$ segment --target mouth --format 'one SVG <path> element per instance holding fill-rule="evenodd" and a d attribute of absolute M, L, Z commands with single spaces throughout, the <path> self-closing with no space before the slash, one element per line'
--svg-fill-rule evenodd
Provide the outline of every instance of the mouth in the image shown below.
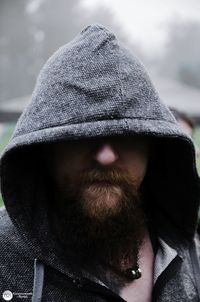
<path fill-rule="evenodd" d="M 111 182 L 105 181 L 95 181 L 92 183 L 88 184 L 88 186 L 92 186 L 105 187 L 116 187 L 117 186 L 118 188 L 118 185 Z"/>

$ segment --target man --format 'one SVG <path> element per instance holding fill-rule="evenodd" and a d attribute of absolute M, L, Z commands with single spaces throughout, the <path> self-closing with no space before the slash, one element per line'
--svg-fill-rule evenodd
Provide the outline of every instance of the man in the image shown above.
<path fill-rule="evenodd" d="M 193 120 L 185 113 L 178 110 L 174 108 L 170 108 L 171 111 L 175 117 L 178 123 L 187 134 L 192 137 L 195 128 L 195 124 Z"/>
<path fill-rule="evenodd" d="M 196 125 L 195 124 L 194 120 L 187 114 L 174 108 L 170 108 L 171 112 L 172 112 L 181 128 L 190 136 L 193 137 Z M 196 144 L 195 146 L 196 156 L 199 156 L 200 154 L 199 148 Z"/>
<path fill-rule="evenodd" d="M 191 139 L 182 132 L 171 113 L 160 100 L 144 68 L 137 58 L 119 43 L 113 34 L 102 26 L 94 25 L 86 28 L 70 43 L 62 47 L 47 61 L 38 78 L 31 103 L 22 115 L 16 127 L 14 134 L 1 159 L 1 186 L 5 207 L 1 212 L 1 246 L 0 287 L 3 300 L 26 298 L 33 301 L 146 301 L 199 301 L 200 293 L 198 248 L 195 239 L 197 215 L 199 203 L 199 190 L 198 177 L 195 166 L 194 148 Z"/>

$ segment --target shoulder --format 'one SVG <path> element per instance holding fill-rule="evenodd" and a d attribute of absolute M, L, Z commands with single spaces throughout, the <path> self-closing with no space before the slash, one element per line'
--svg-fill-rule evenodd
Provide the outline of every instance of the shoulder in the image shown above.
<path fill-rule="evenodd" d="M 6 257 L 8 257 L 12 255 L 17 253 L 18 254 L 24 253 L 26 251 L 27 253 L 27 245 L 12 222 L 5 208 L 5 207 L 1 208 L 0 209 L 0 237 L 1 255 L 3 255 Z"/>
<path fill-rule="evenodd" d="M 5 207 L 1 207 L 3 208 L 0 208 L 0 239 L 6 236 L 8 232 L 12 232 L 14 231 L 14 227 L 6 210 Z"/>
<path fill-rule="evenodd" d="M 0 245 L 1 249 L 0 266 L 0 294 L 9 289 L 12 292 L 19 292 L 20 287 L 23 292 L 31 292 L 30 281 L 31 280 L 33 275 L 33 260 L 30 256 L 28 244 L 24 242 L 23 238 L 22 238 L 14 225 L 11 220 L 5 208 L 0 208 Z"/>

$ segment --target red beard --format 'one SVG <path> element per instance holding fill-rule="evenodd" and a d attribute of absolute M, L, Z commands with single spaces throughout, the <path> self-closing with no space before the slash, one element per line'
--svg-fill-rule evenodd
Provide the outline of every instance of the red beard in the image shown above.
<path fill-rule="evenodd" d="M 119 267 L 128 258 L 133 265 L 137 264 L 139 248 L 144 237 L 146 225 L 145 222 L 145 216 L 142 205 L 140 194 L 135 186 L 134 180 L 128 175 L 119 170 L 114 169 L 112 170 L 94 170 L 86 171 L 75 180 L 71 179 L 65 179 L 55 195 L 55 200 L 59 195 L 59 210 L 54 216 L 55 229 L 57 237 L 64 248 L 72 250 L 78 257 L 86 259 L 96 258 L 115 266 Z"/>

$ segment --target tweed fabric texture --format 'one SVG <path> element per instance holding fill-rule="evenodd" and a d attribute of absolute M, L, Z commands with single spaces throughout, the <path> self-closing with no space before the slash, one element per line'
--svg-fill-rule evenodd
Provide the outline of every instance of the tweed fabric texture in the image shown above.
<path fill-rule="evenodd" d="M 34 258 L 39 259 L 45 266 L 44 284 L 42 301 L 123 301 L 121 298 L 102 286 L 100 281 L 89 280 L 85 281 L 80 267 L 72 257 L 66 259 L 51 234 L 47 213 L 48 191 L 48 175 L 43 162 L 43 146 L 54 142 L 120 135 L 132 137 L 136 135 L 149 136 L 156 148 L 156 157 L 150 169 L 149 196 L 151 195 L 150 208 L 154 215 L 155 227 L 160 237 L 177 252 L 177 256 L 160 274 L 155 284 L 155 301 L 165 302 L 170 301 L 198 301 L 194 278 L 188 252 L 195 233 L 199 203 L 199 183 L 196 168 L 194 147 L 190 138 L 182 132 L 171 113 L 161 100 L 144 67 L 137 57 L 124 47 L 110 31 L 99 25 L 91 25 L 84 29 L 74 40 L 60 48 L 45 64 L 38 77 L 30 105 L 25 109 L 18 122 L 14 133 L 2 156 L 0 165 L 1 187 L 5 208 L 1 214 L 0 240 L 1 244 L 0 277 L 0 292 L 7 291 L 31 293 L 33 288 L 34 272 Z"/>

